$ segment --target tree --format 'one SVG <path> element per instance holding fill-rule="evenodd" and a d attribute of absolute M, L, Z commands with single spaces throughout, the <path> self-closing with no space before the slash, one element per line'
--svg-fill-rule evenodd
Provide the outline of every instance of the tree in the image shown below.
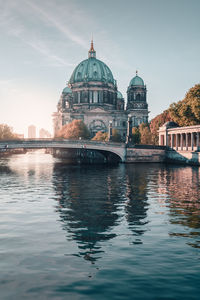
<path fill-rule="evenodd" d="M 180 126 L 187 126 L 196 125 L 200 124 L 200 84 L 197 84 L 189 90 L 186 94 L 185 98 L 177 103 L 172 103 L 170 106 L 169 111 L 172 118 L 174 122 L 175 122 Z"/>
<path fill-rule="evenodd" d="M 108 133 L 106 132 L 98 131 L 94 137 L 91 139 L 94 141 L 108 141 Z"/>
<path fill-rule="evenodd" d="M 143 124 L 140 124 L 139 128 L 140 136 L 140 143 L 143 144 L 152 144 L 152 134 L 150 130 L 149 124 L 145 123 L 141 123 Z"/>
<path fill-rule="evenodd" d="M 16 137 L 16 136 L 13 132 L 12 128 L 10 127 L 6 124 L 0 124 L 0 137 L 1 141 L 3 139 L 15 139 Z"/>
<path fill-rule="evenodd" d="M 114 128 L 113 130 L 112 128 L 112 141 L 115 142 L 121 142 L 122 138 L 121 140 L 121 136 L 118 130 Z"/>
<path fill-rule="evenodd" d="M 170 110 L 166 110 L 162 113 L 158 115 L 153 119 L 151 120 L 150 125 L 150 129 L 152 137 L 152 143 L 154 144 L 158 144 L 158 133 L 159 127 L 160 127 L 165 123 L 169 121 L 172 121 L 171 115 L 169 111 Z"/>
<path fill-rule="evenodd" d="M 67 139 L 75 139 L 75 140 L 80 138 L 85 139 L 89 139 L 90 137 L 90 133 L 87 127 L 82 120 L 73 120 L 72 122 L 63 126 L 57 133 L 55 137 L 59 137 Z"/>
<path fill-rule="evenodd" d="M 133 127 L 132 130 L 132 140 L 133 144 L 140 144 L 140 132 L 138 127 Z"/>

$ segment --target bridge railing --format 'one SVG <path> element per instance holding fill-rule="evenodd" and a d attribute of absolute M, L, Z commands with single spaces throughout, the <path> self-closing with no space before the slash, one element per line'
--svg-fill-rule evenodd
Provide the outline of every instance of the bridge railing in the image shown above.
<path fill-rule="evenodd" d="M 30 143 L 33 144 L 44 143 L 48 145 L 49 144 L 55 143 L 62 144 L 66 142 L 66 143 L 71 144 L 77 144 L 84 145 L 82 144 L 93 145 L 107 145 L 111 146 L 111 145 L 120 147 L 120 146 L 122 147 L 126 144 L 122 143 L 115 142 L 109 141 L 100 141 L 84 140 L 80 139 L 76 140 L 66 139 L 53 139 L 47 138 L 31 139 L 25 138 L 27 139 L 20 139 L 4 140 L 0 140 L 0 148 L 1 146 L 17 144 L 26 145 Z"/>

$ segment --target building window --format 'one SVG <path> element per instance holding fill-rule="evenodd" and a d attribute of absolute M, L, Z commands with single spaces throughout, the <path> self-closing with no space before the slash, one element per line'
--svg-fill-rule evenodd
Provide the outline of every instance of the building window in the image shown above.
<path fill-rule="evenodd" d="M 77 103 L 78 101 L 78 96 L 76 91 L 74 94 L 74 103 Z"/>
<path fill-rule="evenodd" d="M 80 103 L 80 92 L 78 92 L 78 103 Z"/>
<path fill-rule="evenodd" d="M 94 94 L 94 103 L 98 103 L 98 92 L 96 91 L 95 90 L 93 96 Z"/>
<path fill-rule="evenodd" d="M 93 103 L 93 92 L 91 91 L 89 91 L 89 102 L 92 103 Z"/>

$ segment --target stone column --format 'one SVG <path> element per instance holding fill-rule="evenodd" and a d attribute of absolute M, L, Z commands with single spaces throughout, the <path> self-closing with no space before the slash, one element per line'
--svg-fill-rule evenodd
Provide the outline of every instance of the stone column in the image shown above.
<path fill-rule="evenodd" d="M 127 130 L 126 143 L 128 143 L 132 141 L 132 119 L 129 115 L 127 123 Z"/>
<path fill-rule="evenodd" d="M 176 150 L 178 150 L 178 134 L 176 134 Z"/>
<path fill-rule="evenodd" d="M 109 121 L 109 128 L 108 137 L 108 141 L 112 141 L 112 121 Z"/>
<path fill-rule="evenodd" d="M 183 133 L 181 133 L 181 150 L 183 150 Z"/>
<path fill-rule="evenodd" d="M 168 140 L 168 132 L 166 128 L 165 137 L 165 145 L 168 146 L 169 145 Z"/>
<path fill-rule="evenodd" d="M 159 131 L 159 145 L 161 145 L 161 133 Z"/>
<path fill-rule="evenodd" d="M 196 139 L 197 145 L 197 151 L 199 151 L 199 132 L 195 133 L 197 134 L 197 141 Z"/>
<path fill-rule="evenodd" d="M 186 151 L 188 151 L 188 133 L 186 133 Z"/>
<path fill-rule="evenodd" d="M 191 136 L 191 149 L 193 152 L 194 144 L 194 133 L 192 131 Z"/>
<path fill-rule="evenodd" d="M 171 148 L 175 147 L 174 146 L 174 134 L 171 134 Z"/>

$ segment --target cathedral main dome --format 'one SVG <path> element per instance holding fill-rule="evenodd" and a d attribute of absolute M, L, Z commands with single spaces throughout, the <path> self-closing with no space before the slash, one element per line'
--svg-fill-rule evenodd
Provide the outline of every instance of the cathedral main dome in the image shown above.
<path fill-rule="evenodd" d="M 73 84 L 75 83 L 82 82 L 99 81 L 105 83 L 110 83 L 114 85 L 115 85 L 115 81 L 112 73 L 108 66 L 103 62 L 100 60 L 96 59 L 96 52 L 93 47 L 93 43 L 92 41 L 91 46 L 91 47 L 88 53 L 88 59 L 84 60 L 80 63 L 78 65 L 74 70 L 69 81 L 69 84 Z"/>

